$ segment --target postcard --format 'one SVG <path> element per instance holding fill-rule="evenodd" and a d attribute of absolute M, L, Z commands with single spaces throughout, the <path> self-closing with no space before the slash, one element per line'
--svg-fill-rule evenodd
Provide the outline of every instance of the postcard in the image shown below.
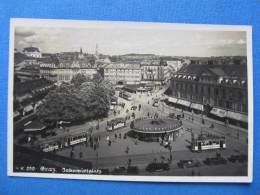
<path fill-rule="evenodd" d="M 252 182 L 253 158 L 253 97 L 252 30 L 251 26 L 226 25 L 209 25 L 106 21 L 89 21 L 13 18 L 10 22 L 8 118 L 8 176 L 102 180 L 162 182 Z"/>

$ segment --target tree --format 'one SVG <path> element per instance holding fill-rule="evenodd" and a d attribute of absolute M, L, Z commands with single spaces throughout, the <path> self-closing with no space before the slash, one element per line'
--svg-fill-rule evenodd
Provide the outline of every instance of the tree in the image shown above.
<path fill-rule="evenodd" d="M 49 93 L 45 98 L 42 105 L 38 108 L 37 114 L 38 118 L 44 123 L 51 126 L 55 125 L 57 121 L 61 120 L 74 122 L 76 121 L 83 120 L 84 118 L 84 105 L 76 95 L 74 89 L 75 88 L 70 85 L 64 84 L 58 88 L 54 90 L 49 92 Z"/>
<path fill-rule="evenodd" d="M 92 80 L 86 79 L 88 81 L 79 84 L 83 79 L 79 78 L 82 76 L 76 76 L 72 84 L 68 84 L 64 83 L 59 87 L 49 93 L 45 98 L 37 113 L 38 116 L 41 121 L 48 125 L 55 125 L 59 120 L 63 120 L 73 122 L 92 119 L 106 116 L 108 112 L 111 101 L 111 97 L 115 94 L 111 84 L 103 79 L 100 75 L 95 75 Z M 77 87 L 74 87 L 76 83 Z"/>
<path fill-rule="evenodd" d="M 83 85 L 83 83 L 88 81 L 88 78 L 83 74 L 79 73 L 75 75 L 74 75 L 71 81 L 71 82 L 77 89 L 82 83 Z"/>

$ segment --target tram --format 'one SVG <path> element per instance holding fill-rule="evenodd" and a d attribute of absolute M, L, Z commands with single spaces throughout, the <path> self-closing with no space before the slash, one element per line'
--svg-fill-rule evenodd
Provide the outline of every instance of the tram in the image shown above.
<path fill-rule="evenodd" d="M 85 142 L 87 142 L 89 138 L 89 135 L 86 133 L 82 133 L 80 134 L 70 135 L 66 135 L 62 137 L 56 137 L 53 139 L 46 140 L 42 142 L 39 144 L 40 150 L 42 150 L 44 152 L 50 152 L 64 148 L 69 147 Z"/>
<path fill-rule="evenodd" d="M 196 152 L 200 152 L 205 150 L 220 149 L 225 149 L 226 147 L 226 141 L 224 136 L 219 136 L 211 134 L 207 134 L 203 133 L 205 134 L 200 134 L 200 135 L 196 137 L 192 134 L 191 149 L 192 151 Z"/>
<path fill-rule="evenodd" d="M 117 118 L 115 119 L 114 119 L 110 121 L 107 122 L 107 131 L 112 131 L 126 126 L 126 120 L 123 118 Z"/>

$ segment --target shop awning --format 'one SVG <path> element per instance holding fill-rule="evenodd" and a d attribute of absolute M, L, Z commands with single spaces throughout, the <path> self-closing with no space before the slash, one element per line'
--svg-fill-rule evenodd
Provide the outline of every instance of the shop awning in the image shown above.
<path fill-rule="evenodd" d="M 219 108 L 213 108 L 210 112 L 210 113 L 219 117 L 223 118 L 227 116 L 227 111 L 224 110 Z"/>
<path fill-rule="evenodd" d="M 33 106 L 32 105 L 28 105 L 24 107 L 24 112 L 27 112 L 25 113 L 32 111 L 33 111 Z"/>
<path fill-rule="evenodd" d="M 168 97 L 168 101 L 172 103 L 175 103 L 179 100 L 176 98 L 172 97 Z"/>
<path fill-rule="evenodd" d="M 20 113 L 18 111 L 14 111 L 13 116 L 14 118 L 20 116 Z"/>
<path fill-rule="evenodd" d="M 191 107 L 190 106 L 191 103 L 188 101 L 179 99 L 177 102 L 179 104 L 187 107 Z"/>
<path fill-rule="evenodd" d="M 36 120 L 34 121 L 32 121 L 26 124 L 24 128 L 24 132 L 32 132 L 44 130 L 44 129 L 47 127 L 38 121 Z"/>
<path fill-rule="evenodd" d="M 204 110 L 204 106 L 202 104 L 192 103 L 191 106 L 191 108 L 202 111 Z"/>
<path fill-rule="evenodd" d="M 228 111 L 227 114 L 227 118 L 233 119 L 239 121 L 241 121 L 247 123 L 248 121 L 248 115 L 243 114 L 239 113 L 231 112 L 233 111 Z"/>

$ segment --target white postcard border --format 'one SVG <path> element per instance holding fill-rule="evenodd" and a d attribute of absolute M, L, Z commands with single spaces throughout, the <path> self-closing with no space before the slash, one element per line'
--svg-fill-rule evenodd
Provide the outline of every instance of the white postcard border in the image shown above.
<path fill-rule="evenodd" d="M 253 109 L 254 111 L 253 102 L 253 65 L 252 42 L 252 27 L 247 25 L 230 25 L 186 24 L 164 23 L 137 22 L 115 21 L 67 20 L 39 19 L 11 18 L 10 23 L 9 46 L 9 60 L 8 83 L 8 113 L 7 122 L 8 126 L 7 141 L 8 144 L 7 149 L 7 176 L 14 176 L 24 177 L 47 178 L 74 179 L 104 180 L 117 181 L 132 181 L 161 182 L 213 182 L 244 183 L 251 183 L 253 179 Z M 138 29 L 167 30 L 196 30 L 201 31 L 205 30 L 210 31 L 245 31 L 247 34 L 247 56 L 248 102 L 248 176 L 132 176 L 100 175 L 87 175 L 44 173 L 25 173 L 13 172 L 13 83 L 14 65 L 13 67 L 14 59 L 14 31 L 17 26 L 28 27 L 53 27 L 76 28 L 115 28 Z"/>

